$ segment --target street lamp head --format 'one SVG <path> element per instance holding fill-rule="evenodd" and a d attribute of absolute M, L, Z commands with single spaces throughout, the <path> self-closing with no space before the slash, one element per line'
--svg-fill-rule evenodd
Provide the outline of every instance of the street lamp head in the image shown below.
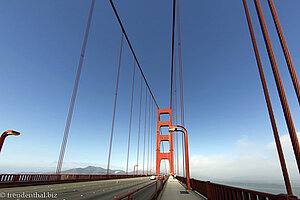
<path fill-rule="evenodd" d="M 170 126 L 169 128 L 169 132 L 173 132 L 177 131 L 177 126 Z"/>
<path fill-rule="evenodd" d="M 20 134 L 20 132 L 12 130 L 8 130 L 4 132 L 8 135 L 10 135 L 19 136 Z"/>

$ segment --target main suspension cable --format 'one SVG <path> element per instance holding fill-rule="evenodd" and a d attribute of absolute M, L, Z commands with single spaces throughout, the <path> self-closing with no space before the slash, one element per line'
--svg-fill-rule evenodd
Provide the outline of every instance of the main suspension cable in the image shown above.
<path fill-rule="evenodd" d="M 111 5 L 116 16 L 123 33 L 126 39 L 132 53 L 138 66 L 142 76 L 149 91 L 157 107 L 158 108 L 159 108 L 158 104 L 154 96 L 148 83 L 142 70 L 138 60 L 131 44 L 128 38 L 127 34 L 123 25 L 121 21 L 117 11 L 112 0 L 110 0 Z"/>
<path fill-rule="evenodd" d="M 182 64 L 181 46 L 181 39 L 180 22 L 180 13 L 179 4 L 179 0 L 177 0 L 177 22 L 178 40 L 178 49 L 179 67 L 179 74 L 180 92 L 180 96 L 181 114 L 181 125 L 184 126 L 185 126 L 184 111 L 184 107 L 183 90 L 183 81 Z"/>
<path fill-rule="evenodd" d="M 176 4 L 176 0 L 173 0 L 173 9 L 172 16 L 173 14 L 172 29 L 172 51 L 171 56 L 172 54 L 171 61 L 171 86 L 170 90 L 171 88 L 170 97 L 170 107 L 172 107 L 172 97 L 173 81 L 173 70 L 174 54 L 174 40 L 175 24 L 175 12 Z"/>

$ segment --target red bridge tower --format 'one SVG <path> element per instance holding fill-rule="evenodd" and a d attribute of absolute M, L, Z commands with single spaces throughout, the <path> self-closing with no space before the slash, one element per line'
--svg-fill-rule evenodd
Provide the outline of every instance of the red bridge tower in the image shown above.
<path fill-rule="evenodd" d="M 174 160 L 173 141 L 173 133 L 168 131 L 168 135 L 163 135 L 161 134 L 162 130 L 161 127 L 168 127 L 168 130 L 172 125 L 172 109 L 159 109 L 158 107 L 157 116 L 157 127 L 156 146 L 156 173 L 157 175 L 160 174 L 160 170 L 161 160 L 165 159 L 169 160 L 170 172 L 171 175 L 174 175 Z M 168 141 L 169 143 L 169 152 L 165 153 L 162 153 L 160 150 L 160 146 L 162 141 Z M 161 115 L 167 115 L 165 114 L 169 115 L 169 121 L 161 121 Z"/>

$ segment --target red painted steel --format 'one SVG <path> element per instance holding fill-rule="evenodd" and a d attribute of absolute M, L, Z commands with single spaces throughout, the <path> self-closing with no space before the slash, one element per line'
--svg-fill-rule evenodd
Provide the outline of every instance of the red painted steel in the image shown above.
<path fill-rule="evenodd" d="M 142 91 L 143 86 L 142 84 L 143 82 L 141 78 L 140 94 L 140 99 L 139 114 L 139 123 L 138 134 L 138 138 L 137 153 L 137 175 L 138 173 L 139 157 L 139 151 L 140 141 L 140 137 L 141 121 L 141 111 L 142 107 L 141 109 L 142 101 L 142 93 L 143 89 Z"/>
<path fill-rule="evenodd" d="M 185 140 L 185 161 L 186 171 L 187 185 L 187 189 L 190 190 L 190 176 L 189 165 L 189 161 L 188 144 L 188 136 L 187 131 L 183 126 L 177 125 L 175 126 L 170 127 L 169 131 L 171 132 L 169 133 L 174 132 L 182 132 L 184 136 Z M 178 129 L 179 128 L 181 129 Z"/>
<path fill-rule="evenodd" d="M 114 130 L 114 126 L 116 110 L 117 100 L 118 93 L 119 79 L 120 73 L 121 59 L 122 55 L 123 39 L 123 34 L 122 32 L 121 41 L 120 52 L 119 57 L 119 61 L 117 74 L 117 78 L 116 89 L 114 103 L 113 114 L 112 125 L 111 132 L 110 143 L 108 156 L 107 173 L 108 174 L 109 174 L 110 164 L 111 153 L 112 147 L 112 143 Z"/>
<path fill-rule="evenodd" d="M 292 61 L 287 45 L 283 32 L 281 27 L 277 13 L 275 7 L 273 0 L 268 0 L 269 5 L 273 18 L 277 31 L 280 41 L 285 57 L 289 72 L 293 83 L 294 89 L 296 93 L 298 100 L 299 105 L 300 103 L 300 88 L 296 72 L 295 71 Z"/>
<path fill-rule="evenodd" d="M 20 132 L 19 132 L 12 130 L 8 130 L 4 132 L 3 132 L 0 138 L 0 153 L 3 146 L 5 140 L 7 136 L 12 135 L 20 135 Z"/>
<path fill-rule="evenodd" d="M 128 170 L 129 156 L 130 146 L 131 134 L 132 118 L 133 103 L 134 91 L 135 75 L 135 63 L 134 61 L 133 70 L 133 76 L 132 87 L 131 102 L 130 117 L 129 128 L 128 143 L 127 159 L 126 170 L 126 174 L 128 174 Z"/>
<path fill-rule="evenodd" d="M 62 183 L 73 182 L 84 181 L 103 180 L 114 179 L 125 178 L 140 177 L 144 177 L 144 175 L 101 175 L 81 174 L 0 174 L 0 187 L 16 186 L 25 185 L 49 184 L 52 183 Z"/>
<path fill-rule="evenodd" d="M 147 120 L 147 89 L 145 92 L 146 97 L 145 98 L 145 121 L 144 125 L 145 123 L 144 130 L 144 144 L 143 159 L 143 172 L 141 173 L 145 174 L 145 153 L 146 137 L 146 132 L 147 128 L 146 130 Z"/>
<path fill-rule="evenodd" d="M 116 9 L 114 4 L 112 0 L 110 0 L 110 3 L 113 10 L 118 21 L 124 35 L 131 51 L 132 55 L 133 55 L 136 62 L 138 66 L 144 81 L 145 81 L 145 83 L 151 95 L 153 100 L 155 103 L 157 108 L 159 107 L 157 102 L 148 83 L 144 74 L 142 70 L 136 55 L 130 42 L 128 38 L 127 34 L 123 25 Z"/>
<path fill-rule="evenodd" d="M 155 162 L 155 156 L 156 152 L 155 149 L 155 145 L 156 139 L 155 141 L 156 134 L 152 134 L 152 141 L 153 139 L 152 146 L 153 150 L 152 155 L 152 168 L 154 172 L 154 170 L 156 165 Z M 156 124 L 155 117 L 156 119 L 156 114 L 155 110 L 157 110 L 154 106 L 153 108 L 153 113 L 152 120 L 153 118 L 152 129 L 154 133 L 155 130 Z"/>
<path fill-rule="evenodd" d="M 190 180 L 189 180 L 190 178 L 189 163 L 188 142 L 188 137 L 187 130 L 182 126 L 177 125 L 177 127 L 179 127 L 183 129 L 184 130 L 180 130 L 184 135 L 185 140 L 184 144 L 185 142 L 185 163 L 184 161 L 186 168 L 186 177 L 188 181 L 187 182 L 187 186 L 189 191 L 190 189 Z"/>
<path fill-rule="evenodd" d="M 152 160 L 153 150 L 153 134 L 154 136 L 153 131 L 153 101 L 151 104 L 151 108 L 150 123 L 149 125 L 150 129 L 149 138 L 150 138 L 149 142 L 150 140 L 150 154 L 148 158 L 149 160 L 149 165 L 150 173 L 151 175 L 151 171 L 153 168 L 152 163 L 153 165 L 153 158 Z"/>
<path fill-rule="evenodd" d="M 1 135 L 0 140 L 0 153 L 2 148 L 2 147 L 4 143 L 5 139 L 8 135 L 7 136 L 7 132 L 5 132 Z"/>
<path fill-rule="evenodd" d="M 177 33 L 178 39 L 178 49 L 179 67 L 179 74 L 180 92 L 180 96 L 181 114 L 181 125 L 185 126 L 184 113 L 184 107 L 183 90 L 183 82 L 182 63 L 181 46 L 181 39 L 180 22 L 180 13 L 179 0 L 177 0 L 177 27 L 178 35 Z"/>
<path fill-rule="evenodd" d="M 129 200 L 133 199 L 134 192 L 135 193 L 136 193 L 141 190 L 152 185 L 156 184 L 156 188 L 154 193 L 151 196 L 150 200 L 155 199 L 157 199 L 158 196 L 165 184 L 169 177 L 167 177 L 164 181 L 163 179 L 157 180 L 155 181 L 140 187 L 136 189 L 122 195 L 113 199 L 114 200 L 120 200 L 126 198 L 127 196 Z M 160 181 L 160 186 L 161 187 L 157 188 L 157 182 Z"/>
<path fill-rule="evenodd" d="M 181 116 L 181 125 L 184 126 L 185 126 L 184 112 L 184 106 L 183 89 L 183 82 L 182 63 L 181 46 L 181 39 L 180 22 L 180 13 L 179 0 L 177 0 L 177 27 L 178 35 L 177 33 L 178 39 L 178 49 L 179 67 L 179 74 L 180 92 L 180 98 Z M 184 137 L 182 134 L 182 148 L 183 160 L 185 160 L 184 155 Z M 183 172 L 181 173 L 185 174 L 185 166 L 183 161 Z"/>
<path fill-rule="evenodd" d="M 286 188 L 288 194 L 291 195 L 293 194 L 291 186 L 287 169 L 283 153 L 279 136 L 275 119 L 269 94 L 266 81 L 265 78 L 259 53 L 252 25 L 250 16 L 249 11 L 246 0 L 243 0 L 243 3 L 246 16 L 250 33 L 253 46 L 257 63 L 258 68 L 261 81 L 263 88 L 265 98 L 271 123 L 274 137 L 280 162 L 283 175 Z"/>
<path fill-rule="evenodd" d="M 150 145 L 149 147 L 150 137 L 150 135 L 151 131 L 150 133 L 151 121 L 151 107 L 152 103 L 150 95 L 149 96 L 149 105 L 148 120 L 148 132 L 147 147 L 148 145 L 147 149 L 148 147 L 147 154 L 147 175 L 149 172 L 149 168 L 150 170 L 149 165 L 149 149 Z"/>
<path fill-rule="evenodd" d="M 208 198 L 208 200 L 215 200 L 219 199 L 224 200 L 230 199 L 228 200 L 235 199 L 247 199 L 251 200 L 262 199 L 283 200 L 295 200 L 299 199 L 295 196 L 283 194 L 279 194 L 277 195 L 251 190 L 235 187 L 228 186 L 220 184 L 212 183 L 208 181 L 202 181 L 194 179 L 191 179 L 191 188 L 196 191 Z M 186 178 L 180 176 L 176 176 L 177 179 L 183 183 L 186 184 Z"/>
<path fill-rule="evenodd" d="M 171 84 L 170 91 L 171 89 L 170 96 L 170 106 L 172 109 L 172 102 L 173 92 L 172 94 L 173 88 L 173 77 L 174 61 L 174 43 L 175 33 L 174 35 L 175 31 L 175 18 L 176 4 L 176 0 L 173 0 L 173 10 L 172 14 L 173 18 L 172 27 L 172 45 L 171 52 L 172 50 L 171 55 L 172 53 L 171 62 Z"/>
<path fill-rule="evenodd" d="M 155 181 L 156 183 L 156 189 L 154 193 L 153 194 L 150 199 L 153 200 L 155 199 L 156 200 L 158 196 L 162 190 L 166 183 L 169 177 L 168 175 L 167 177 L 163 182 L 163 179 L 160 179 L 161 183 L 159 188 L 157 188 L 157 184 L 159 180 Z"/>
<path fill-rule="evenodd" d="M 288 104 L 283 86 L 279 72 L 275 57 L 270 39 L 268 32 L 263 14 L 259 0 L 255 0 L 255 5 L 263 35 L 268 54 L 272 69 L 276 84 L 281 103 L 285 118 L 286 123 L 288 128 L 290 137 L 294 152 L 298 168 L 299 174 L 300 172 L 300 153 L 299 142 L 297 137 L 296 132 Z"/>
<path fill-rule="evenodd" d="M 170 128 L 172 125 L 172 110 L 171 108 L 169 109 L 157 109 L 157 124 L 156 143 L 156 175 L 160 174 L 160 170 L 161 160 L 165 159 L 169 160 L 170 172 L 171 175 L 175 174 L 174 173 L 174 162 L 173 143 L 173 133 L 169 133 L 168 135 L 161 135 L 161 127 L 166 127 Z M 169 143 L 169 152 L 167 153 L 161 153 L 160 149 L 160 145 L 162 141 L 168 141 Z M 168 118 L 171 120 L 167 121 L 162 121 L 161 122 L 160 117 L 163 114 L 167 114 L 171 117 Z"/>
<path fill-rule="evenodd" d="M 177 106 L 177 75 L 176 64 L 175 59 L 176 61 L 176 57 L 174 54 L 174 70 L 173 74 L 174 78 L 174 82 L 173 86 L 174 86 L 173 90 L 174 94 L 174 99 L 172 107 L 172 109 L 173 123 L 177 124 L 178 123 Z M 178 136 L 176 133 L 174 137 L 175 141 L 174 142 L 175 149 L 174 154 L 174 172 L 175 174 L 179 174 L 179 162 L 178 145 Z"/>

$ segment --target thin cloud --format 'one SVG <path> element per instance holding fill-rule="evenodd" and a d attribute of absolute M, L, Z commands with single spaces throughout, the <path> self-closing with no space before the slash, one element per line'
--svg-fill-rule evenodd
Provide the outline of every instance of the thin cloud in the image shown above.
<path fill-rule="evenodd" d="M 261 146 L 254 145 L 254 142 L 249 140 L 248 136 L 244 135 L 234 143 L 239 148 L 243 148 L 243 151 L 239 151 L 234 155 L 230 156 L 221 154 L 209 156 L 201 155 L 191 155 L 190 162 L 192 176 L 209 180 L 230 180 L 243 181 L 241 180 L 250 181 L 260 181 L 269 182 L 275 180 L 282 180 L 282 174 L 275 144 L 273 141 Z M 298 172 L 292 149 L 291 143 L 288 135 L 284 135 L 280 138 L 286 157 L 286 161 L 289 171 L 290 178 L 294 181 L 300 182 L 300 178 Z"/>

